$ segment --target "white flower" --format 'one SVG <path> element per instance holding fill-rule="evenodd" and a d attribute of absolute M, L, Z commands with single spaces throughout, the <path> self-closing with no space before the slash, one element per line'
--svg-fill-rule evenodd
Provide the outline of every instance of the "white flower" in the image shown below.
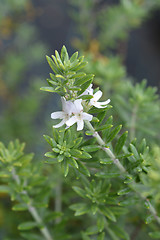
<path fill-rule="evenodd" d="M 94 84 L 90 84 L 90 86 L 80 95 L 79 96 L 79 97 L 85 95 L 93 95 L 93 91 L 92 86 Z"/>
<path fill-rule="evenodd" d="M 51 118 L 54 119 L 62 119 L 62 120 L 59 124 L 55 125 L 53 125 L 54 128 L 58 128 L 64 125 L 66 122 L 70 117 L 71 116 L 73 103 L 70 101 L 65 101 L 67 100 L 63 97 L 61 98 L 62 106 L 62 111 L 53 112 L 51 115 Z"/>
<path fill-rule="evenodd" d="M 102 102 L 98 102 L 98 101 L 101 97 L 102 95 L 102 91 L 98 90 L 94 95 L 93 93 L 93 97 L 94 98 L 90 99 L 90 104 L 98 108 L 105 108 L 106 106 L 104 105 L 107 105 L 110 101 L 110 99 L 109 99 L 106 101 Z"/>
<path fill-rule="evenodd" d="M 92 84 L 85 90 L 89 93 L 88 94 L 93 96 L 94 97 L 90 99 L 90 105 L 92 105 L 98 108 L 103 108 L 107 107 L 104 105 L 107 105 L 110 101 L 110 99 L 109 99 L 106 101 L 102 102 L 98 102 L 98 101 L 101 97 L 102 95 L 102 91 L 98 90 L 94 95 L 93 92 Z"/>
<path fill-rule="evenodd" d="M 93 116 L 87 113 L 83 112 L 83 107 L 81 103 L 82 101 L 82 99 L 77 99 L 79 100 L 75 100 L 72 107 L 72 111 L 73 115 L 70 119 L 66 121 L 66 125 L 69 127 L 73 125 L 73 124 L 77 122 L 77 131 L 82 130 L 84 126 L 84 120 L 86 120 L 91 121 Z"/>

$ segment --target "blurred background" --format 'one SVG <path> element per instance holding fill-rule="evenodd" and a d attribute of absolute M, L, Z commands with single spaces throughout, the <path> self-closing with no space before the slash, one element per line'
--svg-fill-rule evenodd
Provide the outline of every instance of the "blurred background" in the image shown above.
<path fill-rule="evenodd" d="M 97 74 L 96 85 L 101 84 L 101 77 L 108 79 L 105 86 L 113 92 L 113 87 L 112 82 L 116 85 L 119 79 L 126 77 L 131 78 L 133 82 L 138 82 L 143 79 L 147 79 L 149 85 L 160 87 L 160 0 L 88 0 L 27 0 L 1 0 L 0 3 L 0 140 L 7 144 L 9 140 L 17 138 L 27 143 L 27 151 L 35 151 L 37 160 L 45 151 L 45 142 L 42 136 L 44 132 L 46 133 L 47 125 L 51 125 L 50 113 L 58 109 L 59 102 L 56 95 L 40 92 L 39 88 L 45 84 L 45 80 L 49 75 L 50 70 L 46 60 L 45 55 L 51 55 L 56 50 L 60 51 L 63 45 L 66 46 L 70 55 L 77 50 L 86 55 L 94 63 L 89 66 L 87 71 Z M 17 231 L 11 223 L 13 219 L 16 225 L 16 217 L 7 208 L 9 200 L 5 194 L 1 194 L 2 203 L 0 205 L 0 236 L 5 236 L 7 231 L 9 235 L 16 236 Z M 107 72 L 102 77 L 100 68 L 107 69 Z M 94 64 L 97 59 L 101 61 L 97 68 Z M 6 210 L 1 205 L 6 206 Z"/>
<path fill-rule="evenodd" d="M 76 50 L 83 52 L 92 52 L 96 55 L 101 54 L 105 56 L 116 55 L 121 56 L 124 65 L 128 76 L 132 76 L 136 81 L 140 81 L 145 78 L 150 85 L 159 87 L 160 65 L 160 5 L 159 1 L 140 0 L 134 1 L 138 6 L 129 6 L 130 0 L 125 0 L 121 1 L 115 0 L 84 0 L 80 1 L 68 0 L 48 0 L 44 1 L 26 0 L 21 1 L 15 0 L 2 0 L 0 3 L 0 112 L 0 123 L 1 127 L 0 134 L 3 141 L 7 141 L 16 137 L 28 142 L 29 147 L 33 146 L 32 141 L 36 142 L 37 134 L 42 134 L 38 131 L 44 122 L 46 111 L 44 111 L 45 101 L 50 102 L 48 105 L 49 111 L 53 110 L 52 101 L 47 94 L 39 91 L 39 87 L 44 84 L 50 70 L 44 56 L 54 54 L 54 50 L 60 50 L 63 45 L 66 45 L 70 55 Z M 34 136 L 32 127 L 36 130 Z"/>

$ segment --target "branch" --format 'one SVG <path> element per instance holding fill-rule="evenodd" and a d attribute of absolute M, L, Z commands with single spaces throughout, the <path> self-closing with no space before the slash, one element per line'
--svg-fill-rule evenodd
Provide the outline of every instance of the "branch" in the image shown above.
<path fill-rule="evenodd" d="M 119 159 L 117 159 L 113 152 L 108 148 L 104 147 L 105 145 L 105 143 L 98 133 L 98 132 L 95 131 L 95 130 L 89 121 L 85 121 L 88 128 L 92 133 L 93 131 L 93 138 L 94 136 L 104 152 L 110 157 L 114 164 L 115 164 L 122 174 L 126 173 L 127 175 L 128 173 L 127 171 L 120 162 Z M 158 216 L 155 209 L 152 205 L 149 200 L 140 193 L 133 188 L 132 188 L 132 184 L 136 184 L 137 183 L 133 182 L 129 184 L 132 189 L 133 190 L 146 202 L 149 207 L 149 210 L 150 212 L 153 216 L 159 225 L 160 225 L 160 217 L 158 217 Z"/>
<path fill-rule="evenodd" d="M 35 207 L 34 208 L 31 204 L 27 204 L 28 210 L 32 216 L 35 221 L 39 224 L 42 224 L 43 222 L 37 211 Z M 54 240 L 52 236 L 51 238 L 51 236 L 48 229 L 47 228 L 43 223 L 44 227 L 40 228 L 40 230 L 42 234 L 46 240 Z M 12 176 L 15 181 L 19 186 L 20 184 L 20 179 L 18 175 L 17 176 L 14 168 L 13 168 L 12 172 Z M 26 195 L 27 195 L 27 192 L 25 191 L 21 192 Z"/>

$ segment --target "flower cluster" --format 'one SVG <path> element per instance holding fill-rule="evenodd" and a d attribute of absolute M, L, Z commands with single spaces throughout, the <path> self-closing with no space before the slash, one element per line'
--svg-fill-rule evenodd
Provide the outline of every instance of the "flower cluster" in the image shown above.
<path fill-rule="evenodd" d="M 58 124 L 53 126 L 54 128 L 58 128 L 66 124 L 67 127 L 69 127 L 76 123 L 77 123 L 77 131 L 79 131 L 83 129 L 84 125 L 84 120 L 91 121 L 93 117 L 92 115 L 87 113 L 83 111 L 82 99 L 79 99 L 72 101 L 71 100 L 67 101 L 66 100 L 63 96 L 61 99 L 62 103 L 62 111 L 53 112 L 51 115 L 51 118 L 54 119 L 62 119 L 62 121 Z M 98 108 L 105 108 L 106 106 L 110 101 L 110 99 L 104 102 L 98 102 L 102 95 L 102 93 L 99 89 L 94 95 L 92 85 L 92 83 L 85 91 L 84 93 L 79 96 L 86 95 L 91 95 L 92 97 L 89 101 L 89 107 L 94 106 Z"/>

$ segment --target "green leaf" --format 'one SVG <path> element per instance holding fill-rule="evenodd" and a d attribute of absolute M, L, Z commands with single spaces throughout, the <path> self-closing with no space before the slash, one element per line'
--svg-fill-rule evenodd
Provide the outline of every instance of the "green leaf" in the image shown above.
<path fill-rule="evenodd" d="M 127 213 L 128 213 L 128 208 L 124 208 L 124 207 L 117 205 L 119 206 L 112 206 L 112 211 L 114 215 L 123 215 Z"/>
<path fill-rule="evenodd" d="M 74 66 L 71 67 L 70 70 L 78 71 L 86 66 L 88 62 L 83 61 L 82 63 L 79 63 Z"/>
<path fill-rule="evenodd" d="M 48 79 L 47 80 L 48 83 L 51 87 L 56 86 L 57 86 L 58 83 L 52 80 Z"/>
<path fill-rule="evenodd" d="M 28 222 L 20 223 L 22 224 L 18 225 L 18 229 L 21 230 L 29 230 L 34 228 L 40 225 L 35 222 L 29 221 Z"/>
<path fill-rule="evenodd" d="M 57 86 L 58 81 L 57 80 L 56 76 L 54 74 L 51 73 L 49 74 L 51 78 L 51 79 L 46 79 L 50 81 L 52 81 L 53 80 L 54 83 L 56 83 Z M 53 79 L 51 80 L 51 79 Z M 55 84 L 54 85 L 55 85 Z"/>
<path fill-rule="evenodd" d="M 98 215 L 97 222 L 97 224 L 99 232 L 102 232 L 104 228 L 105 224 L 105 220 L 104 216 L 100 215 Z"/>
<path fill-rule="evenodd" d="M 99 119 L 97 117 L 93 117 L 91 121 L 93 122 L 97 122 L 95 123 L 99 122 Z"/>
<path fill-rule="evenodd" d="M 99 113 L 98 112 L 97 118 L 99 119 L 99 123 L 97 125 L 99 126 L 105 117 L 106 115 L 106 111 L 107 110 L 103 111 Z"/>
<path fill-rule="evenodd" d="M 88 153 L 84 151 L 83 151 L 80 158 L 85 159 L 89 159 L 93 157 Z"/>
<path fill-rule="evenodd" d="M 78 85 L 79 86 L 85 83 L 90 80 L 92 81 L 94 76 L 93 74 L 88 74 L 85 76 L 83 76 L 76 79 L 74 84 L 77 86 Z"/>
<path fill-rule="evenodd" d="M 70 149 L 70 152 L 72 156 L 77 158 L 81 158 L 82 154 L 82 153 L 83 152 L 76 149 Z"/>
<path fill-rule="evenodd" d="M 78 92 L 78 95 L 80 95 L 89 87 L 93 80 L 93 78 L 91 79 L 85 83 L 81 85 L 81 91 Z"/>
<path fill-rule="evenodd" d="M 75 214 L 75 216 L 78 216 L 83 215 L 89 212 L 90 211 L 89 206 L 85 203 L 75 203 L 77 204 L 73 204 L 69 207 L 73 210 L 76 211 Z"/>
<path fill-rule="evenodd" d="M 86 198 L 86 193 L 82 188 L 75 186 L 72 187 L 75 192 L 79 195 L 84 198 Z"/>
<path fill-rule="evenodd" d="M 75 73 L 71 76 L 70 77 L 71 79 L 80 78 L 86 76 L 86 73 L 82 72 L 76 72 L 78 73 L 74 72 Z"/>
<path fill-rule="evenodd" d="M 96 131 L 101 131 L 107 129 L 109 129 L 113 127 L 113 125 L 109 124 L 105 124 L 96 128 Z"/>
<path fill-rule="evenodd" d="M 71 56 L 70 61 L 72 63 L 77 59 L 78 55 L 78 51 L 76 52 Z"/>
<path fill-rule="evenodd" d="M 63 69 L 61 70 L 65 70 L 64 65 L 62 62 L 62 61 L 59 54 L 57 50 L 55 50 L 55 56 L 58 63 L 60 67 L 61 68 Z M 54 57 L 52 54 L 52 59 Z"/>
<path fill-rule="evenodd" d="M 38 203 L 34 203 L 34 206 L 37 208 L 47 208 L 48 207 L 48 203 L 44 202 L 40 202 Z"/>
<path fill-rule="evenodd" d="M 94 133 L 91 131 L 87 131 L 84 133 L 88 136 L 92 136 Z"/>
<path fill-rule="evenodd" d="M 57 160 L 59 161 L 57 162 L 62 162 L 64 159 L 64 155 L 58 155 Z"/>
<path fill-rule="evenodd" d="M 27 205 L 23 203 L 20 203 L 15 205 L 12 207 L 13 212 L 14 211 L 23 211 L 28 209 Z"/>
<path fill-rule="evenodd" d="M 90 173 L 86 166 L 80 162 L 78 162 L 79 168 L 78 170 L 80 170 L 78 171 L 85 175 L 89 177 L 90 177 Z"/>
<path fill-rule="evenodd" d="M 58 142 L 59 137 L 59 133 L 57 129 L 53 127 L 52 126 L 52 131 L 55 143 L 56 142 Z"/>
<path fill-rule="evenodd" d="M 106 207 L 100 207 L 101 212 L 109 219 L 114 222 L 116 222 L 116 219 L 114 215 L 110 209 Z"/>
<path fill-rule="evenodd" d="M 58 92 L 52 87 L 41 87 L 40 90 L 50 92 Z"/>
<path fill-rule="evenodd" d="M 120 154 L 121 151 L 126 141 L 128 135 L 128 131 L 127 131 L 125 132 L 124 132 L 118 140 L 115 147 L 115 153 L 116 155 Z"/>
<path fill-rule="evenodd" d="M 41 235 L 30 233 L 20 233 L 20 235 L 24 238 L 28 240 L 43 240 L 45 239 L 40 236 Z"/>
<path fill-rule="evenodd" d="M 55 219 L 60 217 L 64 214 L 61 212 L 52 212 L 48 213 L 45 217 L 45 220 L 43 221 L 48 222 L 55 220 Z"/>
<path fill-rule="evenodd" d="M 52 148 L 52 150 L 56 153 L 60 153 L 60 149 L 55 147 L 56 148 Z"/>
<path fill-rule="evenodd" d="M 126 231 L 124 230 L 120 227 L 116 225 L 112 225 L 111 228 L 117 237 L 118 237 L 124 240 L 130 240 L 130 238 Z"/>
<path fill-rule="evenodd" d="M 92 239 L 88 236 L 87 235 L 85 232 L 81 232 L 82 236 L 82 240 L 90 240 Z"/>
<path fill-rule="evenodd" d="M 101 159 L 100 162 L 102 164 L 112 164 L 113 162 L 114 161 L 109 158 L 104 158 L 106 159 Z"/>
<path fill-rule="evenodd" d="M 83 139 L 83 137 L 80 137 L 75 140 L 74 141 L 74 148 L 80 147 L 79 146 L 81 143 Z"/>
<path fill-rule="evenodd" d="M 97 240 L 104 240 L 105 234 L 105 232 L 103 232 L 100 234 L 99 235 Z"/>
<path fill-rule="evenodd" d="M 131 189 L 130 188 L 126 188 L 121 190 L 116 194 L 121 195 L 125 195 L 131 192 Z"/>
<path fill-rule="evenodd" d="M 63 62 L 65 61 L 66 63 L 69 59 L 69 56 L 66 48 L 63 44 L 63 46 L 61 50 L 61 58 Z"/>
<path fill-rule="evenodd" d="M 130 144 L 130 148 L 132 152 L 133 153 L 136 160 L 139 160 L 140 157 L 136 148 L 133 144 Z"/>
<path fill-rule="evenodd" d="M 34 154 L 32 153 L 28 153 L 30 154 L 26 154 L 21 157 L 17 160 L 19 160 L 19 164 L 20 162 L 22 166 L 23 163 L 23 167 L 32 161 Z"/>
<path fill-rule="evenodd" d="M 89 235 L 94 235 L 98 233 L 98 229 L 97 226 L 93 226 L 95 225 L 88 227 L 86 231 L 86 234 Z"/>
<path fill-rule="evenodd" d="M 81 95 L 83 96 L 79 96 L 78 99 L 87 100 L 89 100 L 93 98 L 93 96 L 91 95 Z M 92 120 L 93 122 L 93 118 L 94 118 L 93 116 Z"/>
<path fill-rule="evenodd" d="M 120 176 L 120 173 L 107 173 L 103 172 L 99 172 L 95 174 L 96 177 L 103 178 L 107 178 L 105 179 L 110 178 L 114 178 Z"/>
<path fill-rule="evenodd" d="M 46 154 L 45 152 L 45 156 L 51 158 L 57 158 L 57 155 L 55 153 L 51 152 L 47 152 Z"/>
<path fill-rule="evenodd" d="M 97 204 L 92 204 L 91 207 L 92 214 L 95 215 L 98 210 L 98 208 Z"/>
<path fill-rule="evenodd" d="M 112 141 L 119 132 L 121 130 L 122 126 L 123 125 L 120 125 L 118 126 L 110 132 L 109 137 L 108 135 L 106 142 L 107 140 L 107 143 Z"/>
<path fill-rule="evenodd" d="M 100 149 L 100 147 L 96 145 L 90 145 L 82 147 L 82 151 L 83 150 L 87 152 L 94 152 Z"/>
<path fill-rule="evenodd" d="M 58 159 L 47 159 L 46 158 L 45 163 L 50 164 L 54 164 L 58 163 Z"/>
<path fill-rule="evenodd" d="M 73 167 L 76 168 L 78 168 L 79 167 L 76 160 L 72 157 L 71 157 L 67 159 L 69 164 Z"/>
<path fill-rule="evenodd" d="M 57 74 L 59 74 L 60 73 L 57 67 L 54 63 L 52 59 L 48 56 L 46 56 L 46 58 L 50 66 L 54 73 L 55 72 Z"/>
<path fill-rule="evenodd" d="M 52 149 L 54 146 L 55 148 L 57 144 L 54 139 L 46 135 L 43 135 L 43 136 L 45 139 L 49 144 L 50 146 L 51 144 Z"/>
<path fill-rule="evenodd" d="M 155 231 L 157 232 L 150 232 L 149 235 L 151 238 L 156 239 L 160 239 L 160 231 Z"/>
<path fill-rule="evenodd" d="M 67 160 L 64 160 L 62 163 L 64 175 L 66 177 L 68 175 L 69 169 L 69 165 Z"/>

